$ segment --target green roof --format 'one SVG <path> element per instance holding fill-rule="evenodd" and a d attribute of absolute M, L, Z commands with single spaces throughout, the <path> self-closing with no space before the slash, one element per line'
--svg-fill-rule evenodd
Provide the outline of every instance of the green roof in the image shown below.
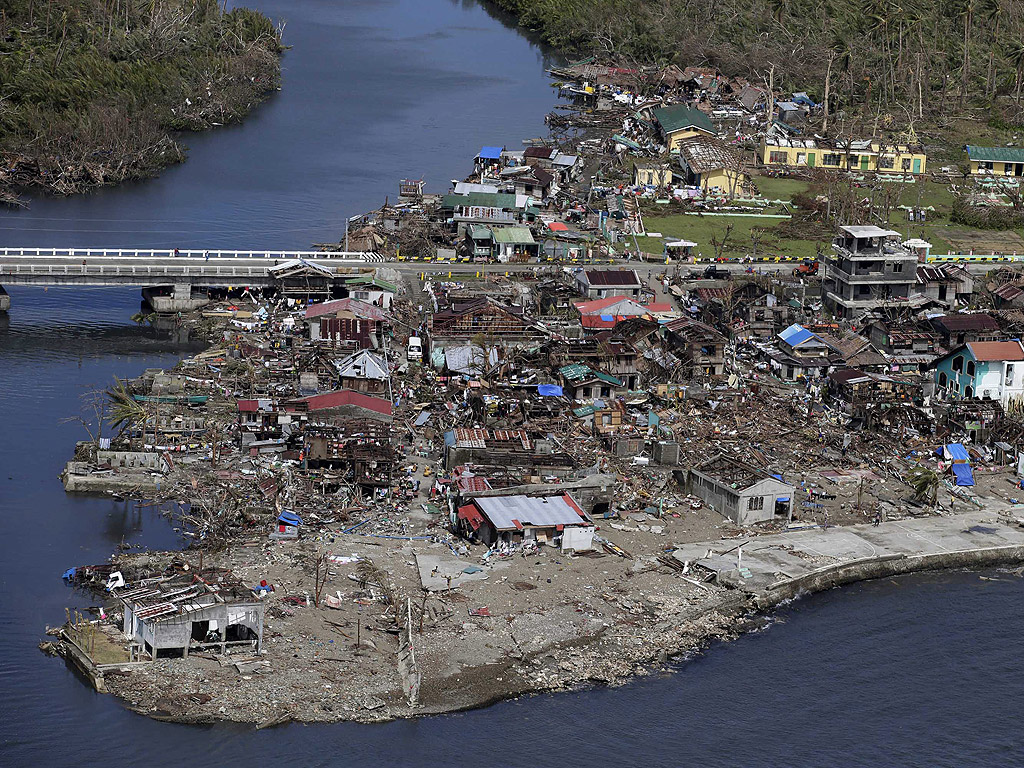
<path fill-rule="evenodd" d="M 573 382 L 584 381 L 595 378 L 615 386 L 621 386 L 622 382 L 618 379 L 608 374 L 595 371 L 587 365 L 583 364 L 574 364 L 561 367 L 559 371 L 566 379 Z"/>
<path fill-rule="evenodd" d="M 1024 163 L 1024 148 L 1018 147 L 986 147 L 969 145 L 967 148 L 967 154 L 972 161 L 991 162 L 1001 162 Z"/>
<path fill-rule="evenodd" d="M 493 229 L 493 236 L 496 243 L 511 244 L 535 244 L 536 242 L 530 229 L 526 227 L 504 227 Z"/>
<path fill-rule="evenodd" d="M 491 229 L 484 225 L 470 225 L 467 230 L 469 238 L 473 240 L 493 240 L 493 234 Z"/>
<path fill-rule="evenodd" d="M 353 277 L 347 278 L 345 282 L 347 286 L 360 285 L 372 285 L 383 290 L 393 293 L 398 293 L 397 287 L 393 284 L 370 275 L 361 275 Z"/>
<path fill-rule="evenodd" d="M 654 109 L 652 114 L 664 132 L 668 134 L 689 128 L 694 128 L 705 131 L 713 136 L 716 132 L 708 116 L 699 110 L 682 104 Z"/>

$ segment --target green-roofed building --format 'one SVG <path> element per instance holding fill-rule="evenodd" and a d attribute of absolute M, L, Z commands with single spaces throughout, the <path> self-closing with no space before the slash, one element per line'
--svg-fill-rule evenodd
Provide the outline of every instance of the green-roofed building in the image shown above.
<path fill-rule="evenodd" d="M 991 177 L 1007 176 L 1012 177 L 1024 177 L 1024 147 L 988 147 L 968 145 L 967 150 L 972 175 Z"/>
<path fill-rule="evenodd" d="M 660 133 L 667 147 L 671 150 L 677 149 L 680 143 L 685 140 L 697 136 L 715 136 L 716 132 L 708 115 L 696 108 L 683 104 L 653 109 L 652 114 Z"/>
<path fill-rule="evenodd" d="M 527 260 L 538 256 L 540 246 L 535 239 L 529 227 L 523 226 L 514 226 L 512 227 L 494 227 L 492 230 L 495 243 L 495 254 L 499 261 L 503 262 Z"/>
<path fill-rule="evenodd" d="M 386 310 L 391 308 L 394 298 L 398 292 L 398 288 L 393 284 L 378 278 L 371 274 L 360 274 L 345 278 L 345 284 L 349 297 L 374 305 Z"/>

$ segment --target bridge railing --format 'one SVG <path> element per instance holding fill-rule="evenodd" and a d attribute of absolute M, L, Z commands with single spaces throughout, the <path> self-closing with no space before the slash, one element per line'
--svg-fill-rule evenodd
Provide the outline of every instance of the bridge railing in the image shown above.
<path fill-rule="evenodd" d="M 162 278 L 176 277 L 265 277 L 269 274 L 267 268 L 259 266 L 181 265 L 129 265 L 75 264 L 54 264 L 5 265 L 0 264 L 0 275 L 57 276 L 108 276 L 113 277 L 136 276 L 150 276 Z"/>
<path fill-rule="evenodd" d="M 1 247 L 0 257 L 45 258 L 110 258 L 155 259 L 176 258 L 205 260 L 215 258 L 220 259 L 229 258 L 285 261 L 292 260 L 308 260 L 339 259 L 363 261 L 380 255 L 374 252 L 328 251 L 273 251 L 202 249 L 130 249 L 108 248 L 55 248 Z"/>

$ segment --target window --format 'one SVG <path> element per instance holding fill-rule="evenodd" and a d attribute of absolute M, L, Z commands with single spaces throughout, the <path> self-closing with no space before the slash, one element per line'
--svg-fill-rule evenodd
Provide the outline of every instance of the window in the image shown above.
<path fill-rule="evenodd" d="M 895 262 L 892 266 L 892 273 L 902 273 L 904 265 L 902 262 Z"/>
<path fill-rule="evenodd" d="M 807 162 L 807 152 L 797 152 L 796 157 L 796 165 L 805 165 Z"/>
<path fill-rule="evenodd" d="M 747 501 L 747 511 L 756 511 L 763 510 L 764 506 L 764 497 L 756 496 L 758 497 L 749 497 Z"/>
<path fill-rule="evenodd" d="M 966 368 L 966 375 L 973 377 L 975 374 L 975 365 L 974 361 L 967 361 Z"/>
<path fill-rule="evenodd" d="M 853 169 L 860 164 L 860 159 L 858 155 L 853 154 L 849 156 L 849 169 Z"/>
<path fill-rule="evenodd" d="M 880 156 L 878 163 L 879 168 L 886 169 L 893 169 L 895 162 L 895 156 Z"/>
<path fill-rule="evenodd" d="M 903 171 L 908 172 L 912 169 L 911 168 L 912 162 L 910 158 L 904 158 L 901 162 L 901 167 Z"/>
<path fill-rule="evenodd" d="M 948 382 L 948 378 L 945 372 L 940 372 L 938 379 L 938 383 L 940 387 L 946 387 Z"/>
<path fill-rule="evenodd" d="M 822 156 L 822 165 L 829 166 L 839 166 L 841 162 L 841 155 L 837 153 L 824 153 Z"/>
<path fill-rule="evenodd" d="M 769 162 L 773 164 L 788 164 L 788 152 L 784 150 L 772 150 L 769 155 Z"/>
<path fill-rule="evenodd" d="M 1014 364 L 1008 363 L 1006 366 L 1006 381 L 1005 379 L 1006 386 L 1013 386 L 1014 382 Z"/>
<path fill-rule="evenodd" d="M 958 373 L 962 373 L 964 369 L 964 358 L 962 355 L 958 355 L 953 358 L 951 365 L 952 370 Z"/>

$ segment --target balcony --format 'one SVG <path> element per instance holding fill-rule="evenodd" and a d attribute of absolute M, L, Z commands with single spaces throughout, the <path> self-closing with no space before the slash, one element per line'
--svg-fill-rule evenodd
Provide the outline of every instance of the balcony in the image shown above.
<path fill-rule="evenodd" d="M 826 276 L 831 277 L 844 284 L 869 284 L 873 283 L 894 284 L 914 284 L 916 280 L 916 270 L 913 262 L 903 264 L 903 271 L 897 272 L 891 271 L 892 262 L 889 263 L 890 271 L 886 270 L 883 262 L 877 262 L 878 266 L 866 267 L 859 267 L 854 264 L 852 270 L 841 269 L 838 265 L 837 260 L 829 259 L 826 262 Z"/>

